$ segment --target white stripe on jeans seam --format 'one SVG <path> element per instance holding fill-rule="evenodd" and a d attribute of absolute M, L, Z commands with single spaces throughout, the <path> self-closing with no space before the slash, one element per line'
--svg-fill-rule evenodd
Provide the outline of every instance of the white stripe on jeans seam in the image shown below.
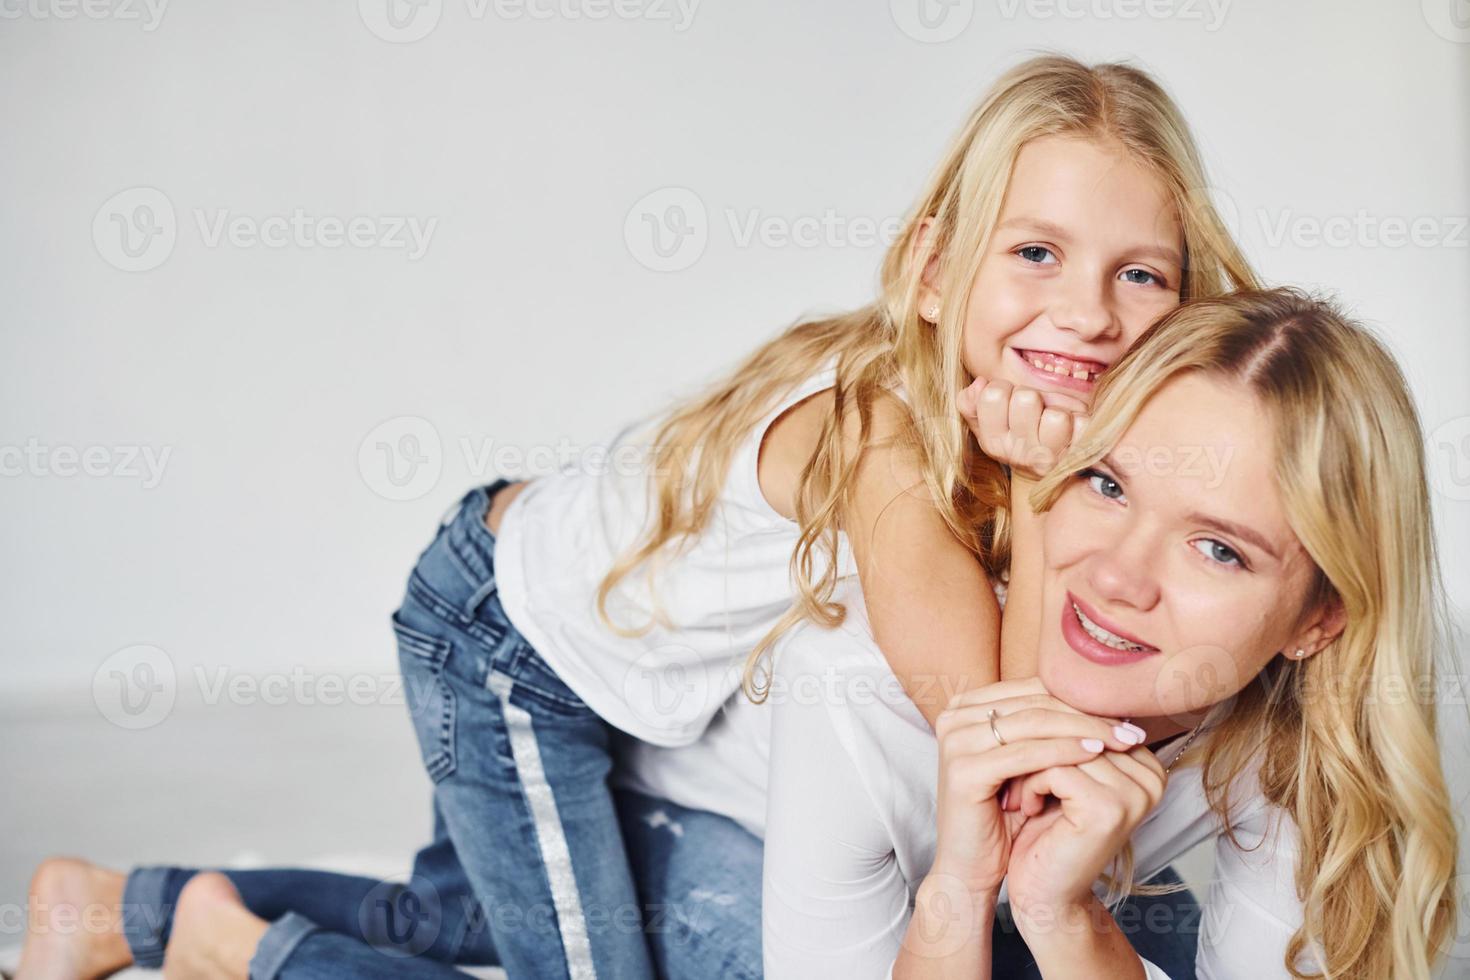
<path fill-rule="evenodd" d="M 587 928 L 575 879 L 568 845 L 550 785 L 547 779 L 529 713 L 509 701 L 514 682 L 508 676 L 491 671 L 486 684 L 500 699 L 509 737 L 511 752 L 529 807 L 549 882 L 571 980 L 595 980 L 595 974 Z"/>

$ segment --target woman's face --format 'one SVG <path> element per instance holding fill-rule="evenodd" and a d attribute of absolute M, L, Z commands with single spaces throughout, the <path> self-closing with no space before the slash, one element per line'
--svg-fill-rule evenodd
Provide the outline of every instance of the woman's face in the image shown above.
<path fill-rule="evenodd" d="M 1170 194 L 1156 176 L 1116 145 L 1072 137 L 1050 136 L 1030 140 L 1020 150 L 995 228 L 971 288 L 963 341 L 963 360 L 970 375 L 1040 390 L 1048 405 L 1088 407 L 1099 373 L 1115 363 L 1153 321 L 1179 304 L 1183 235 Z"/>
<path fill-rule="evenodd" d="M 1315 567 L 1289 526 L 1276 488 L 1273 428 L 1253 395 L 1239 384 L 1187 373 L 1159 389 L 1103 462 L 1073 477 L 1044 520 L 1045 564 L 1038 674 L 1049 692 L 1087 713 L 1116 717 L 1184 719 L 1239 692 L 1279 652 L 1312 645 L 1317 636 L 1304 631 L 1302 611 Z"/>

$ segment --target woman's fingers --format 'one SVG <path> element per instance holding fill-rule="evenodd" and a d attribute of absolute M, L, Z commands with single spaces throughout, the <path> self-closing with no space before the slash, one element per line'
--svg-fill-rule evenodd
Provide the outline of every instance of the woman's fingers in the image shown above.
<path fill-rule="evenodd" d="M 997 731 L 1005 744 L 1031 739 L 1058 738 L 1095 739 L 1108 749 L 1123 753 L 1140 744 L 1145 736 L 1141 730 L 1089 715 L 1045 707 L 1028 707 L 1003 715 L 997 714 L 993 726 L 987 712 L 974 708 L 948 713 L 938 730 L 942 752 L 980 752 L 1002 747 L 996 736 Z"/>
<path fill-rule="evenodd" d="M 943 753 L 939 765 L 942 793 L 946 796 L 957 794 L 977 803 L 996 797 L 1007 780 L 1013 777 L 1059 767 L 1074 766 L 1097 757 L 1102 748 L 1075 738 L 1054 738 L 1029 740 L 978 753 Z"/>
<path fill-rule="evenodd" d="M 973 703 L 957 703 L 953 698 L 939 718 L 949 715 L 963 716 L 977 713 L 983 717 L 992 708 L 1000 715 L 1011 714 L 1031 707 L 1047 707 L 1061 711 L 1078 714 L 1086 714 L 1049 694 L 1025 694 L 991 700 L 977 701 Z M 1109 719 L 1116 723 L 1122 719 Z"/>
<path fill-rule="evenodd" d="M 1111 752 L 1106 755 L 1113 766 L 1134 783 L 1143 789 L 1148 798 L 1148 810 L 1158 805 L 1162 799 L 1168 780 L 1164 767 L 1152 751 L 1142 745 L 1120 753 Z"/>
<path fill-rule="evenodd" d="M 1128 745 L 1142 744 L 1147 737 L 1143 729 L 1122 719 L 1087 714 L 1049 695 L 1026 695 L 1017 697 L 946 708 L 936 719 L 936 732 L 942 736 L 946 730 L 989 720 L 989 711 L 996 712 L 996 727 L 1002 731 L 1002 737 L 1008 737 L 1002 719 L 1033 709 L 1043 709 L 1085 718 L 1091 718 L 1104 723 L 1109 729 L 1120 727 L 1131 733 L 1133 740 L 1129 741 L 1129 735 L 1119 735 Z"/>
<path fill-rule="evenodd" d="M 1167 780 L 1163 767 L 1150 750 L 1140 747 L 1125 752 L 1109 751 L 1078 766 L 1084 774 L 1110 789 L 1126 806 L 1129 819 L 1137 823 L 1161 801 Z M 1011 785 L 1003 808 L 1022 812 L 1032 817 L 1043 809 L 1049 792 L 1049 779 L 1038 772 L 1018 778 Z"/>
<path fill-rule="evenodd" d="M 1054 767 L 1036 772 L 1029 778 L 1019 805 L 1022 813 L 1029 818 L 1044 811 L 1046 797 L 1053 796 L 1062 802 L 1063 816 L 1079 828 L 1106 835 L 1130 833 L 1148 812 L 1147 798 L 1141 788 L 1126 777 L 1106 758 L 1094 758 L 1075 765 Z"/>
<path fill-rule="evenodd" d="M 1046 689 L 1038 677 L 1002 681 L 973 688 L 960 692 L 952 697 L 948 706 L 953 707 L 997 701 L 1007 698 L 1036 694 L 1047 694 Z"/>

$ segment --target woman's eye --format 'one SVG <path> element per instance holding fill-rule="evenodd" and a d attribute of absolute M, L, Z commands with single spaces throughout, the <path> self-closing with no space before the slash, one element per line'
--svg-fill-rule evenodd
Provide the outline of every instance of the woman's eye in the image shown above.
<path fill-rule="evenodd" d="M 1207 557 L 1216 562 L 1224 565 L 1243 566 L 1243 560 L 1237 552 L 1219 541 L 1211 539 L 1201 539 L 1193 543 L 1197 549 Z"/>
<path fill-rule="evenodd" d="M 1085 470 L 1082 474 L 1093 491 L 1106 498 L 1115 500 L 1124 498 L 1123 489 L 1120 483 L 1106 474 L 1096 470 Z"/>
<path fill-rule="evenodd" d="M 1022 247 L 1015 253 L 1025 260 L 1037 264 L 1051 264 L 1046 261 L 1048 257 L 1054 258 L 1053 253 L 1045 247 L 1032 245 Z"/>
<path fill-rule="evenodd" d="M 1125 270 L 1123 275 L 1128 282 L 1143 285 L 1147 285 L 1151 283 L 1157 285 L 1164 285 L 1164 281 L 1158 276 L 1144 269 L 1138 268 Z"/>

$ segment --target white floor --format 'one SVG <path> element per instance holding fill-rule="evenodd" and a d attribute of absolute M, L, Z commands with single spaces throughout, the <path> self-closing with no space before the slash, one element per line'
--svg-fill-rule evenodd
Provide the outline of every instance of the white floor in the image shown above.
<path fill-rule="evenodd" d="M 5 832 L 0 842 L 0 948 L 14 947 L 21 938 L 26 887 L 32 868 L 47 854 L 75 854 L 121 869 L 150 862 L 216 866 L 313 865 L 385 876 L 407 872 L 414 852 L 430 834 L 429 784 L 419 762 L 413 734 L 403 705 L 342 706 L 178 704 L 164 721 L 147 730 L 127 731 L 102 718 L 87 693 L 82 697 L 0 706 L 0 768 Z"/>
<path fill-rule="evenodd" d="M 120 869 L 147 863 L 252 866 L 310 865 L 384 876 L 404 873 L 431 830 L 429 788 L 403 705 L 340 706 L 192 704 L 181 701 L 157 726 L 136 732 L 116 727 L 101 716 L 87 691 L 78 696 L 0 705 L 0 780 L 4 833 L 0 835 L 0 970 L 10 967 L 23 934 L 26 887 L 32 868 L 45 856 L 71 853 Z M 1210 874 L 1211 856 L 1203 851 L 1176 865 L 1196 887 Z"/>

